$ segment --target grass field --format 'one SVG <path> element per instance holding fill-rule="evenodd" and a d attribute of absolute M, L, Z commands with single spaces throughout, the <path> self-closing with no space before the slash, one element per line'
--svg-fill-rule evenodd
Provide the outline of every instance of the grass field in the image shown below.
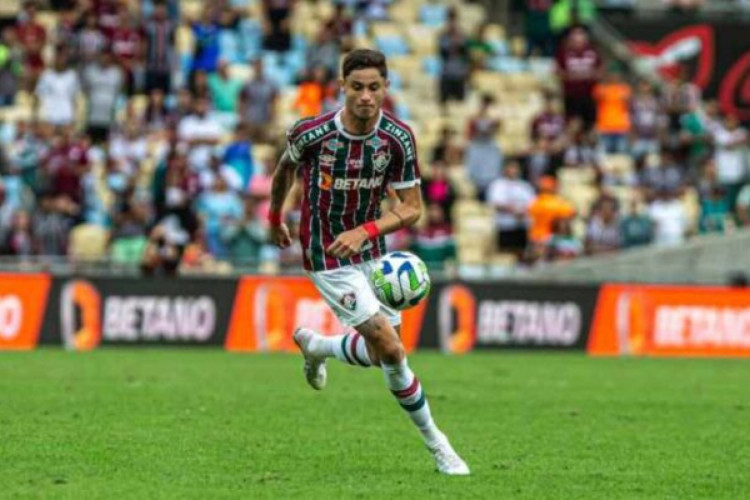
<path fill-rule="evenodd" d="M 477 354 L 459 358 L 420 353 L 410 361 L 423 382 L 437 419 L 472 468 L 471 478 L 440 478 L 413 428 L 385 389 L 381 373 L 329 363 L 329 387 L 320 394 L 308 389 L 301 374 L 301 359 L 293 355 L 255 356 L 196 350 L 103 350 L 82 354 L 45 350 L 28 353 L 0 353 L 0 497 L 43 498 L 488 498 L 738 498 L 750 496 L 750 364 L 740 361 L 617 359 L 591 359 L 574 355 L 532 354 Z"/>

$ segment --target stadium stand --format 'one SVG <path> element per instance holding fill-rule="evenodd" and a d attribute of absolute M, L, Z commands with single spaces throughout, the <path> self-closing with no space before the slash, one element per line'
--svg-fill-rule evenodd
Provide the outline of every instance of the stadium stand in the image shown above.
<path fill-rule="evenodd" d="M 747 131 L 734 117 L 725 115 L 680 76 L 658 88 L 637 81 L 605 58 L 586 28 L 572 24 L 569 2 L 531 1 L 524 3 L 525 31 L 489 22 L 484 4 L 456 0 L 298 1 L 225 0 L 208 3 L 192 0 L 76 0 L 63 2 L 5 1 L 1 6 L 0 80 L 2 168 L 0 235 L 1 253 L 32 261 L 64 257 L 128 265 L 137 272 L 149 252 L 189 257 L 190 273 L 217 269 L 278 271 L 299 267 L 298 250 L 279 251 L 255 236 L 263 234 L 270 190 L 269 179 L 283 144 L 284 130 L 300 117 L 338 106 L 335 74 L 341 55 L 354 47 L 376 47 L 389 57 L 392 86 L 390 108 L 414 127 L 419 145 L 427 205 L 445 213 L 424 219 L 413 233 L 392 238 L 398 247 L 420 250 L 430 238 L 430 225 L 448 222 L 456 250 L 430 263 L 436 269 L 464 266 L 490 266 L 499 272 L 645 244 L 677 246 L 693 234 L 725 232 L 750 222 L 750 194 L 746 163 Z M 574 207 L 573 215 L 539 198 L 543 184 L 552 196 Z M 246 228 L 230 240 L 219 230 L 227 220 Z M 549 222 L 549 232 L 527 244 L 525 233 Z M 502 171 L 510 161 L 521 164 L 522 178 L 510 178 Z M 180 268 L 179 262 L 159 268 L 166 273 Z M 296 207 L 288 207 L 291 222 L 297 217 Z M 237 258 L 240 247 L 252 257 Z M 537 200 L 541 211 L 528 212 Z"/>

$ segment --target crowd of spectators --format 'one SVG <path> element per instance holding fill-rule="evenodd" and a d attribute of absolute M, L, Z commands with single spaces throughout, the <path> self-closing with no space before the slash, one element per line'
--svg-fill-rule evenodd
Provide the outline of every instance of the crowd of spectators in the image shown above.
<path fill-rule="evenodd" d="M 260 18 L 245 10 L 247 3 L 221 0 L 205 4 L 197 15 L 182 14 L 177 0 L 68 0 L 51 3 L 58 11 L 54 30 L 39 22 L 38 3 L 27 0 L 19 14 L 4 25 L 0 42 L 0 105 L 10 109 L 24 99 L 33 99 L 34 117 L 6 121 L 0 129 L 0 252 L 23 258 L 74 258 L 101 241 L 100 257 L 150 273 L 229 270 L 233 266 L 299 266 L 299 246 L 281 251 L 268 244 L 265 223 L 275 158 L 283 144 L 284 126 L 278 116 L 282 86 L 296 85 L 290 105 L 297 117 L 311 116 L 339 106 L 336 75 L 340 58 L 371 21 L 387 19 L 391 0 L 336 2 L 330 18 L 307 41 L 291 31 L 291 18 L 299 0 L 263 0 Z M 584 26 L 573 23 L 594 15 L 584 8 L 574 20 L 570 1 L 527 0 L 525 44 L 512 50 L 517 58 L 546 57 L 555 62 L 559 83 L 545 94 L 543 108 L 528 129 L 528 148 L 507 155 L 496 138 L 506 123 L 496 107 L 497 95 L 486 94 L 468 121 L 445 129 L 425 163 L 424 196 L 427 215 L 417 229 L 389 235 L 392 248 L 413 249 L 435 268 L 456 259 L 454 208 L 458 195 L 450 170 L 459 164 L 474 187 L 477 199 L 495 209 L 496 249 L 526 264 L 597 254 L 649 243 L 672 245 L 681 243 L 693 229 L 683 201 L 688 191 L 698 193 L 701 208 L 697 232 L 721 232 L 735 225 L 750 225 L 750 190 L 746 160 L 747 132 L 735 117 L 725 115 L 680 73 L 660 90 L 647 81 L 631 82 L 626 74 L 606 62 Z M 442 6 L 436 43 L 439 66 L 435 82 L 439 103 L 467 100 L 474 72 L 491 68 L 493 58 L 507 49 L 486 41 L 486 24 L 469 34 L 461 28 L 459 11 Z M 572 169 L 593 172 L 598 195 L 584 212 L 561 189 L 560 173 Z M 632 158 L 635 166 L 627 175 L 617 175 L 604 166 L 611 154 Z M 612 191 L 626 186 L 636 194 L 625 206 Z M 250 78 L 240 78 L 231 70 L 238 62 L 250 66 Z M 287 223 L 296 232 L 300 213 L 292 203 Z M 420 13 L 428 21 L 435 3 L 427 2 Z M 385 107 L 399 112 L 398 103 L 389 98 Z M 255 154 L 263 147 L 271 154 Z"/>

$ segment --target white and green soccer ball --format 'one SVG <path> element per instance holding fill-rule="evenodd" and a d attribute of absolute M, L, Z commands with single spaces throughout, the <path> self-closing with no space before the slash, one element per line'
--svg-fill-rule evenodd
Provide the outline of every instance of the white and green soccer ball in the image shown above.
<path fill-rule="evenodd" d="M 393 309 L 403 310 L 413 307 L 429 295 L 431 283 L 427 268 L 423 261 L 417 256 L 411 253 L 398 251 L 390 253 L 380 258 L 375 269 L 369 277 L 371 286 L 380 302 Z"/>

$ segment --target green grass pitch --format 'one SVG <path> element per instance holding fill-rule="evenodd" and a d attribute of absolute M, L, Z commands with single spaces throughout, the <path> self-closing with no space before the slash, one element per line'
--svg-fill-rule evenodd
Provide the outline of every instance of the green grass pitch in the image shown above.
<path fill-rule="evenodd" d="M 411 424 L 385 388 L 381 372 L 329 363 L 329 386 L 319 393 L 307 388 L 301 372 L 301 357 L 290 355 L 238 355 L 215 350 L 105 350 L 76 354 L 53 350 L 0 354 L 0 498 L 336 498 L 593 498 L 741 498 L 750 495 L 750 364 L 740 360 L 591 359 L 580 355 L 479 353 L 457 358 L 424 352 L 411 357 L 411 364 L 422 381 L 437 420 L 472 468 L 471 478 L 439 477 Z"/>

